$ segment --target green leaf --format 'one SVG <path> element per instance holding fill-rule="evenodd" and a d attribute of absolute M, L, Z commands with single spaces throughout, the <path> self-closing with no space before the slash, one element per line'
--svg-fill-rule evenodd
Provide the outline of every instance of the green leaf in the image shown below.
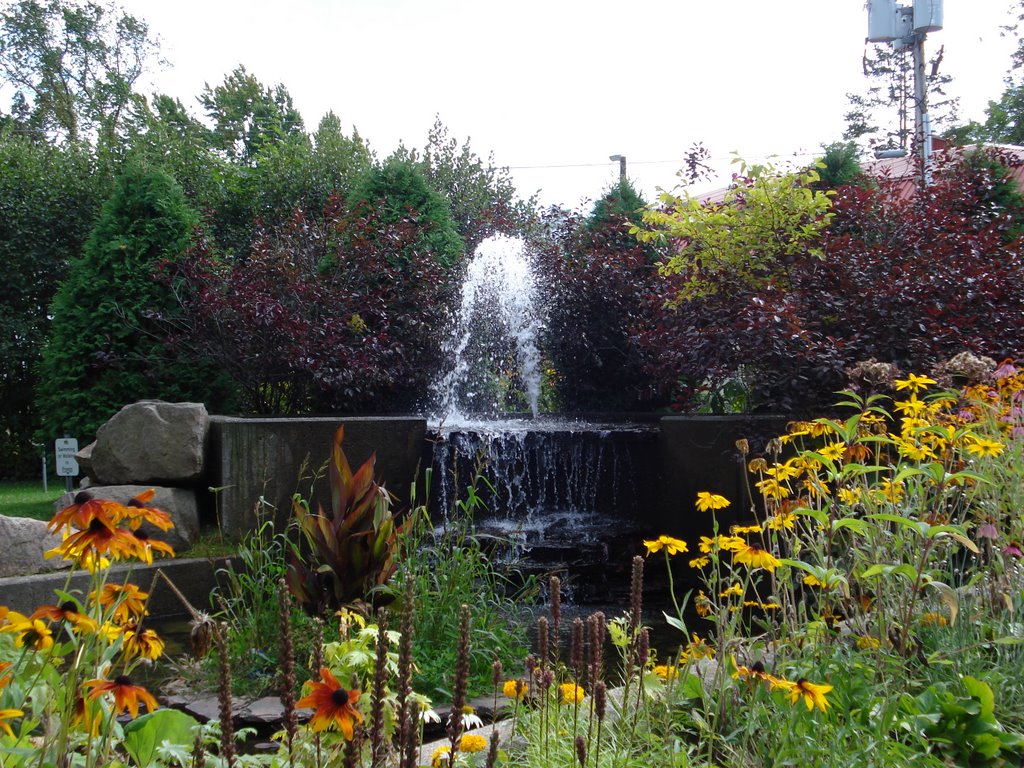
<path fill-rule="evenodd" d="M 930 581 L 925 584 L 938 592 L 940 600 L 949 610 L 950 618 L 949 625 L 954 625 L 958 616 L 959 606 L 959 602 L 957 594 L 950 586 L 942 582 L 936 581 Z"/>
<path fill-rule="evenodd" d="M 962 679 L 965 688 L 970 696 L 977 699 L 981 706 L 981 715 L 986 717 L 993 714 L 995 703 L 994 694 L 990 686 L 986 683 L 966 674 Z"/>
<path fill-rule="evenodd" d="M 666 623 L 682 632 L 684 635 L 688 635 L 688 631 L 684 622 L 678 618 L 663 612 Z"/>
<path fill-rule="evenodd" d="M 692 699 L 703 699 L 703 684 L 700 676 L 693 673 L 689 673 L 683 682 L 682 690 L 682 694 L 685 698 Z"/>
<path fill-rule="evenodd" d="M 190 747 L 194 740 L 193 729 L 199 725 L 196 719 L 185 713 L 175 709 L 165 708 L 138 717 L 124 726 L 124 746 L 136 764 L 142 768 L 149 766 L 155 762 L 157 747 L 164 742 L 184 747 Z"/>

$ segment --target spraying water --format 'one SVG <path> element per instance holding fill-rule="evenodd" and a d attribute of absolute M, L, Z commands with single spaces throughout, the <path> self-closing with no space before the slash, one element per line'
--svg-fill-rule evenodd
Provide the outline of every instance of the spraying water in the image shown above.
<path fill-rule="evenodd" d="M 432 388 L 436 420 L 447 425 L 469 423 L 474 415 L 492 416 L 503 412 L 528 410 L 536 417 L 540 392 L 540 358 L 536 342 L 541 322 L 538 312 L 537 286 L 524 242 L 520 239 L 497 235 L 481 242 L 467 266 L 458 313 L 452 335 L 446 347 L 450 367 Z"/>

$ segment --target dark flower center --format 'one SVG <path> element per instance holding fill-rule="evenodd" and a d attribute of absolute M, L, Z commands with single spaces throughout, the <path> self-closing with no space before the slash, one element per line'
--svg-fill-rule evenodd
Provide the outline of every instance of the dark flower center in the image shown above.
<path fill-rule="evenodd" d="M 59 605 L 59 608 L 62 613 L 77 613 L 78 606 L 74 602 L 69 600 L 64 602 Z"/>
<path fill-rule="evenodd" d="M 90 501 L 94 498 L 91 493 L 87 491 L 80 491 L 75 495 L 74 500 L 74 504 L 79 505 L 85 504 L 86 502 Z"/>
<path fill-rule="evenodd" d="M 131 686 L 132 684 L 130 678 L 126 675 L 120 675 L 115 677 L 113 681 L 116 685 L 121 686 Z"/>
<path fill-rule="evenodd" d="M 130 507 L 141 508 L 145 508 L 144 504 L 136 498 L 132 498 L 127 502 L 126 506 Z"/>
<path fill-rule="evenodd" d="M 349 699 L 349 695 L 348 691 L 342 688 L 338 688 L 331 693 L 332 702 L 339 706 L 343 706 L 347 704 Z"/>
<path fill-rule="evenodd" d="M 98 533 L 107 529 L 107 526 L 104 521 L 99 518 L 94 518 L 90 522 L 88 529 L 87 528 L 88 532 L 93 534 Z"/>
<path fill-rule="evenodd" d="M 135 531 L 135 537 L 140 540 L 144 541 L 148 540 L 149 536 L 144 530 Z"/>

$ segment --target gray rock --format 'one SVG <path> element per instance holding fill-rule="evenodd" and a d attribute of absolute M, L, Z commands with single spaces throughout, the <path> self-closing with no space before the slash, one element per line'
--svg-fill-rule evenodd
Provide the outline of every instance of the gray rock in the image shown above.
<path fill-rule="evenodd" d="M 100 484 L 111 485 L 152 483 L 173 485 L 187 484 L 198 479 L 203 474 L 205 447 L 209 426 L 209 415 L 202 403 L 170 403 L 159 401 L 141 401 L 124 407 L 98 430 L 92 456 L 92 468 Z"/>
<path fill-rule="evenodd" d="M 174 548 L 176 553 L 185 551 L 194 544 L 199 535 L 199 517 L 196 493 L 188 489 L 141 485 L 107 485 L 89 487 L 88 492 L 96 498 L 107 499 L 123 504 L 150 488 L 155 490 L 155 496 L 146 504 L 168 513 L 171 517 L 174 527 L 166 532 L 148 523 L 143 523 L 140 529 L 151 538 L 166 542 Z M 68 493 L 59 498 L 54 504 L 57 511 L 73 503 L 75 493 Z"/>
<path fill-rule="evenodd" d="M 80 471 L 84 478 L 94 483 L 96 479 L 93 468 L 93 464 L 92 453 L 97 442 L 93 442 L 82 448 L 75 454 L 75 459 L 79 465 Z"/>
<path fill-rule="evenodd" d="M 61 536 L 48 533 L 46 522 L 28 518 L 0 516 L 0 577 L 19 576 L 54 571 L 69 567 L 69 563 L 58 557 L 47 559 L 43 557 L 44 552 L 58 546 L 62 540 Z"/>

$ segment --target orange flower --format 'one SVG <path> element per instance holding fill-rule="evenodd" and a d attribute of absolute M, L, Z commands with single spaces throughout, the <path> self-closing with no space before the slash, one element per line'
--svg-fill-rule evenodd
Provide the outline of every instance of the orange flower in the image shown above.
<path fill-rule="evenodd" d="M 116 714 L 127 710 L 134 720 L 138 715 L 140 700 L 151 713 L 158 708 L 155 697 L 142 686 L 134 685 L 127 675 L 121 675 L 110 681 L 99 679 L 88 681 L 83 684 L 83 688 L 92 689 L 88 694 L 89 699 L 94 700 L 106 693 L 112 693 L 114 697 Z"/>
<path fill-rule="evenodd" d="M 134 534 L 137 543 L 135 553 L 139 560 L 148 564 L 153 564 L 153 550 L 159 551 L 173 557 L 175 553 L 172 547 L 165 542 L 155 539 L 151 539 L 145 531 L 139 531 Z"/>
<path fill-rule="evenodd" d="M 104 511 L 102 507 L 97 507 L 97 514 L 92 514 L 85 528 L 68 536 L 61 545 L 47 552 L 46 556 L 58 555 L 67 560 L 80 560 L 85 554 L 109 556 L 114 559 L 135 554 L 138 548 L 137 541 L 130 531 L 119 527 L 111 516 Z"/>
<path fill-rule="evenodd" d="M 6 632 L 19 633 L 14 643 L 18 647 L 27 647 L 38 651 L 50 649 L 54 644 L 53 636 L 48 623 L 38 619 L 34 619 L 10 610 L 7 615 L 7 623 L 0 628 L 0 632 Z"/>
<path fill-rule="evenodd" d="M 148 614 L 146 605 L 149 595 L 141 590 L 134 584 L 128 583 L 122 585 L 107 583 L 102 588 L 98 594 L 94 592 L 90 594 L 90 599 L 97 601 L 106 609 L 114 605 L 113 614 L 114 621 L 124 624 L 133 619 L 138 619 Z"/>
<path fill-rule="evenodd" d="M 324 731 L 334 723 L 349 741 L 353 738 L 353 727 L 355 723 L 362 723 L 363 719 L 361 713 L 353 706 L 361 696 L 359 689 L 349 690 L 343 689 L 327 667 L 321 667 L 320 672 L 321 682 L 308 682 L 312 693 L 296 702 L 296 706 L 316 709 L 309 723 L 315 732 Z"/>
<path fill-rule="evenodd" d="M 148 522 L 164 531 L 170 530 L 174 526 L 169 513 L 146 504 L 155 496 L 155 489 L 148 489 L 130 499 L 124 507 L 124 517 L 128 522 L 130 527 L 134 530 L 138 529 L 142 521 Z"/>
<path fill-rule="evenodd" d="M 95 632 L 98 628 L 97 622 L 88 616 L 80 612 L 78 604 L 71 599 L 58 606 L 46 605 L 40 607 L 28 618 L 33 619 L 40 619 L 45 618 L 53 622 L 59 622 L 64 621 L 70 624 L 79 631 Z"/>

